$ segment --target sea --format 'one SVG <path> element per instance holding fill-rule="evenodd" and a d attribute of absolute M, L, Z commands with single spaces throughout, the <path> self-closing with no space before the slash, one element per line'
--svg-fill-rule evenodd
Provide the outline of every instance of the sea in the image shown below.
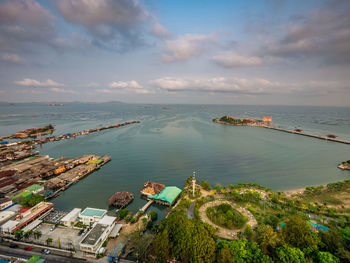
<path fill-rule="evenodd" d="M 111 156 L 111 161 L 62 193 L 52 201 L 57 209 L 67 211 L 76 207 L 82 208 L 91 207 L 109 209 L 107 199 L 117 191 L 128 191 L 134 193 L 135 199 L 127 208 L 135 212 L 145 204 L 146 200 L 142 199 L 139 192 L 147 181 L 183 188 L 186 179 L 195 171 L 198 181 L 207 180 L 213 185 L 219 184 L 224 186 L 241 182 L 257 183 L 275 190 L 285 190 L 340 181 L 350 179 L 350 171 L 343 171 L 337 168 L 337 164 L 350 158 L 350 145 L 333 142 L 256 127 L 231 126 L 213 123 L 212 119 L 226 115 L 242 118 L 260 119 L 264 116 L 272 116 L 274 126 L 290 129 L 298 128 L 310 133 L 321 135 L 334 134 L 345 140 L 350 140 L 350 107 L 280 106 L 236 105 L 177 105 L 102 103 L 101 104 L 67 103 L 62 106 L 49 106 L 39 103 L 17 103 L 13 104 L 0 104 L 0 136 L 8 135 L 27 128 L 40 127 L 50 124 L 55 125 L 54 135 L 59 135 L 136 120 L 140 123 L 81 136 L 74 139 L 52 142 L 37 147 L 40 153 L 55 158 L 62 156 L 69 158 L 92 154 Z M 151 206 L 157 211 L 167 212 L 161 206 Z"/>

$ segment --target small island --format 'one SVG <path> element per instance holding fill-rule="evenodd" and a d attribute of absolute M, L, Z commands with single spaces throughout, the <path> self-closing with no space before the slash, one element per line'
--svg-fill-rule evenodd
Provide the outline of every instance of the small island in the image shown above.
<path fill-rule="evenodd" d="M 259 127 L 270 126 L 272 122 L 272 116 L 266 117 L 264 115 L 263 120 L 251 119 L 245 119 L 235 118 L 232 116 L 227 116 L 227 115 L 220 118 L 213 119 L 213 122 L 225 124 L 243 126 L 257 126 Z"/>
<path fill-rule="evenodd" d="M 345 161 L 340 164 L 337 166 L 339 169 L 346 170 L 350 170 L 350 160 L 346 161 Z"/>

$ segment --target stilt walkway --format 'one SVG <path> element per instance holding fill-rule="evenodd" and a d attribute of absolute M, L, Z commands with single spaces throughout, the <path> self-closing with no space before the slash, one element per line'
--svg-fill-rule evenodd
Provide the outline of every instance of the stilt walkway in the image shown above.
<path fill-rule="evenodd" d="M 154 201 L 155 200 L 149 200 L 140 210 L 140 211 L 145 212 Z"/>

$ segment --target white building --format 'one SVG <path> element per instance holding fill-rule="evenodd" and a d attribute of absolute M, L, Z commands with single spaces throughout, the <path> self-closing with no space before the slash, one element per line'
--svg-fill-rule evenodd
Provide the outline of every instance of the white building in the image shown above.
<path fill-rule="evenodd" d="M 107 210 L 92 208 L 88 207 L 84 209 L 84 211 L 79 214 L 78 220 L 85 224 L 85 225 L 89 225 L 91 223 L 97 222 L 103 218 L 107 212 Z"/>
<path fill-rule="evenodd" d="M 1 227 L 1 232 L 5 234 L 11 234 L 14 229 L 19 225 L 19 221 L 10 220 L 8 221 L 4 224 Z"/>
<path fill-rule="evenodd" d="M 10 211 L 4 211 L 0 212 L 0 224 L 4 223 L 5 222 L 15 215 L 17 213 Z"/>
<path fill-rule="evenodd" d="M 74 223 L 76 222 L 78 217 L 82 210 L 83 209 L 77 208 L 75 208 L 71 211 L 60 220 L 62 224 L 63 224 L 68 227 L 72 226 L 72 222 Z"/>
<path fill-rule="evenodd" d="M 105 216 L 100 220 L 94 224 L 93 228 L 89 231 L 83 240 L 79 243 L 80 245 L 80 249 L 85 252 L 92 253 L 96 254 L 100 249 L 101 248 L 103 243 L 108 237 L 114 228 L 116 224 L 116 217 L 106 216 Z"/>

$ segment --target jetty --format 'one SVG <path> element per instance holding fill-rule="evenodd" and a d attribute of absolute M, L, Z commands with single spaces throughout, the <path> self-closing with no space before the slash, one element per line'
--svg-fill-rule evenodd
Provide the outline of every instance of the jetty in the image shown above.
<path fill-rule="evenodd" d="M 331 134 L 326 135 L 328 136 L 323 136 L 310 133 L 307 133 L 300 129 L 291 130 L 282 128 L 272 125 L 272 116 L 267 117 L 263 117 L 263 120 L 241 119 L 234 118 L 233 116 L 224 116 L 219 119 L 213 119 L 213 122 L 228 125 L 241 126 L 245 126 L 260 127 L 273 130 L 294 134 L 310 137 L 319 139 L 329 141 L 346 144 L 350 144 L 350 141 L 339 139 L 338 140 L 338 136 Z"/>
<path fill-rule="evenodd" d="M 275 126 L 271 126 L 263 125 L 264 126 L 259 126 L 261 127 L 274 130 L 280 131 L 288 133 L 301 135 L 309 137 L 311 137 L 328 141 L 336 142 L 346 144 L 350 144 L 350 141 L 338 139 L 335 135 L 335 138 L 330 136 L 325 136 L 317 135 L 309 133 L 305 133 L 304 131 L 291 130 L 280 128 Z"/>
<path fill-rule="evenodd" d="M 149 200 L 140 210 L 140 211 L 145 212 L 149 207 L 150 206 L 151 206 L 154 201 L 155 200 Z"/>

